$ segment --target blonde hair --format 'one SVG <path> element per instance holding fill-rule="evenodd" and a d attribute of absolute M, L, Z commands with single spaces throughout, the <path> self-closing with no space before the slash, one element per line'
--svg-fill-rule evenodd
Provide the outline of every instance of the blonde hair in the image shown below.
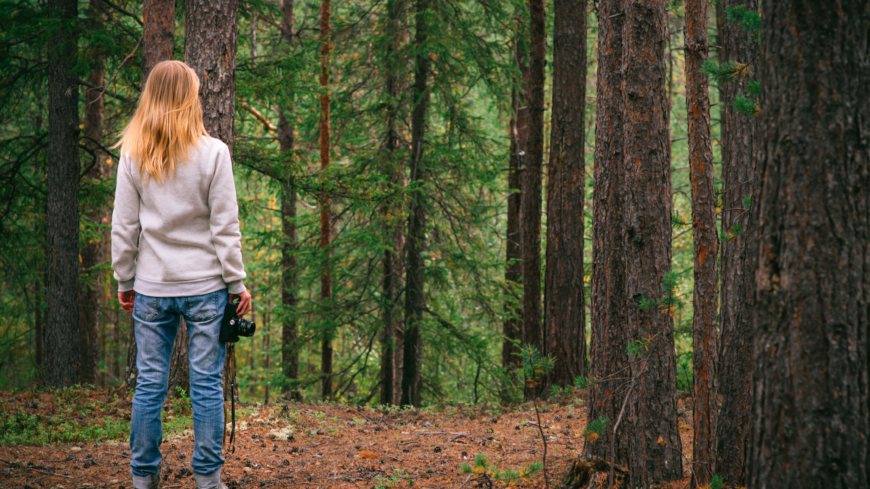
<path fill-rule="evenodd" d="M 127 154 L 134 162 L 138 163 L 140 176 L 146 183 L 152 177 L 161 185 L 165 179 L 173 176 L 177 165 L 188 157 L 190 146 L 198 147 L 198 138 L 209 135 L 204 128 L 202 110 L 198 94 L 200 83 L 196 73 L 184 63 L 179 61 L 164 61 L 157 64 L 150 73 L 133 118 L 121 134 L 121 139 L 114 147 L 121 147 L 122 154 Z"/>

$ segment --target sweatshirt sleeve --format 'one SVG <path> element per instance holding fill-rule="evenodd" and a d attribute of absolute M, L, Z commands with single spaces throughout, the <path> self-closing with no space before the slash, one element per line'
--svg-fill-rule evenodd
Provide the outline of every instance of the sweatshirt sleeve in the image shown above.
<path fill-rule="evenodd" d="M 125 292 L 133 289 L 137 262 L 140 228 L 139 213 L 140 197 L 131 175 L 131 165 L 128 157 L 122 156 L 118 166 L 116 191 L 112 219 L 111 237 L 112 259 L 112 267 L 114 271 L 114 277 L 119 283 L 119 292 Z"/>
<path fill-rule="evenodd" d="M 237 294 L 246 290 L 243 280 L 246 276 L 242 259 L 241 248 L 241 236 L 238 215 L 238 206 L 232 168 L 232 163 L 228 147 L 224 146 L 218 152 L 215 172 L 209 190 L 208 200 L 210 211 L 210 227 L 214 246 L 222 268 L 222 276 L 230 294 Z"/>

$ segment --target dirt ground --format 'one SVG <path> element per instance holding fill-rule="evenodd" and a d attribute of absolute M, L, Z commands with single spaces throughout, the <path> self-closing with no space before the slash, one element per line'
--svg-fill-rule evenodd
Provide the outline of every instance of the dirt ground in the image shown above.
<path fill-rule="evenodd" d="M 543 447 L 531 404 L 507 408 L 447 407 L 440 410 L 404 411 L 378 411 L 342 405 L 289 404 L 244 407 L 245 417 L 239 420 L 234 453 L 227 453 L 223 477 L 229 488 L 288 487 L 341 488 L 462 488 L 506 486 L 536 488 L 545 486 L 543 473 L 490 486 L 481 472 L 463 473 L 461 466 L 466 463 L 473 467 L 476 455 L 485 454 L 490 465 L 500 471 L 510 469 L 518 473 L 534 462 L 542 460 Z M 0 488 L 122 489 L 132 487 L 129 472 L 129 446 L 125 441 L 43 446 L 0 446 Z M 541 421 L 548 441 L 547 468 L 551 487 L 558 487 L 558 482 L 583 449 L 586 412 L 581 403 L 574 405 L 547 404 L 542 408 Z M 168 437 L 162 447 L 164 459 L 162 488 L 195 489 L 190 463 L 194 440 L 188 431 Z M 684 459 L 691 453 L 691 420 L 681 407 L 680 427 Z M 667 487 L 687 488 L 687 479 Z"/>

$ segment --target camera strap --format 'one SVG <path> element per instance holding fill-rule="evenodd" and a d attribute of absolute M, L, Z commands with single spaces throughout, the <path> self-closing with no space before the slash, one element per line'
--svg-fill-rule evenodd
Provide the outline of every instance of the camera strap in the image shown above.
<path fill-rule="evenodd" d="M 235 415 L 235 391 L 236 369 L 236 362 L 234 348 L 235 343 L 229 343 L 228 347 L 229 349 L 230 373 L 229 371 L 230 379 L 230 389 L 231 411 L 231 417 L 232 429 L 230 437 L 230 446 L 231 448 L 230 453 L 234 453 L 235 451 L 234 441 L 236 428 Z"/>

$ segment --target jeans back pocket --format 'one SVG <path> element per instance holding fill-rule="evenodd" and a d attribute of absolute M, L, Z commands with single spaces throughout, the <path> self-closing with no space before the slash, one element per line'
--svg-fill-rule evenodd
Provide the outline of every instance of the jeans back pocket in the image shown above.
<path fill-rule="evenodd" d="M 203 322 L 211 321 L 224 311 L 219 310 L 219 294 L 225 291 L 216 291 L 211 293 L 199 296 L 189 297 L 186 298 L 187 312 L 186 316 L 192 321 Z"/>

